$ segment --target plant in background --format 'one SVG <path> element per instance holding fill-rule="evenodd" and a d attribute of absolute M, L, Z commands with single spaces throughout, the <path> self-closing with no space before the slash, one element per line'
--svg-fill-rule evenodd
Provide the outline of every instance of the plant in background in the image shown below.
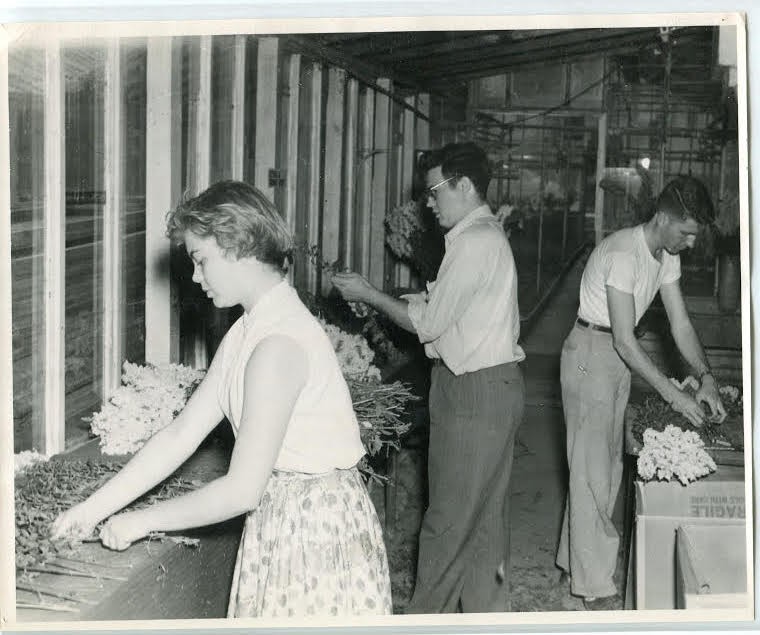
<path fill-rule="evenodd" d="M 385 240 L 387 245 L 398 259 L 408 263 L 414 259 L 414 246 L 413 237 L 424 230 L 424 225 L 419 204 L 412 200 L 393 208 L 385 217 Z"/>
<path fill-rule="evenodd" d="M 366 339 L 360 334 L 349 334 L 333 324 L 328 323 L 322 318 L 317 318 L 328 336 L 338 359 L 341 371 L 345 377 L 362 381 L 380 380 L 380 370 L 372 363 L 375 356 Z"/>
<path fill-rule="evenodd" d="M 734 256 L 738 256 L 740 247 L 739 232 L 740 228 L 740 218 L 739 214 L 740 208 L 738 189 L 725 196 L 718 204 L 716 218 L 714 225 L 714 234 L 713 238 L 714 246 L 714 252 L 718 255 L 724 254 Z"/>
<path fill-rule="evenodd" d="M 394 208 L 387 213 L 385 222 L 386 230 L 385 240 L 386 244 L 398 260 L 406 264 L 424 281 L 431 281 L 435 279 L 443 254 L 443 240 L 439 227 L 430 224 L 432 219 L 427 217 L 424 212 L 425 207 L 421 202 L 412 200 Z"/>

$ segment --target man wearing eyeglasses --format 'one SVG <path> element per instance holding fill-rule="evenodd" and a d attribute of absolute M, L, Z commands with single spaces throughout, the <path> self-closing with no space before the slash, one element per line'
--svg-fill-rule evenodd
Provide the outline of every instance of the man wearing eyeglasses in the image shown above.
<path fill-rule="evenodd" d="M 505 232 L 485 201 L 491 172 L 485 152 L 473 143 L 451 144 L 421 156 L 420 167 L 425 175 L 427 203 L 445 233 L 445 253 L 435 281 L 427 283 L 427 291 L 397 299 L 378 290 L 357 273 L 336 274 L 332 281 L 346 300 L 365 302 L 390 317 L 395 323 L 418 336 L 432 362 L 429 402 L 430 428 L 428 459 L 429 501 L 420 532 L 417 580 L 407 613 L 509 611 L 509 534 L 508 489 L 512 466 L 515 435 L 523 415 L 525 391 L 523 376 L 518 363 L 526 357 L 518 342 L 520 328 L 515 263 Z"/>
<path fill-rule="evenodd" d="M 620 538 L 611 519 L 621 481 L 623 466 L 624 415 L 630 392 L 631 369 L 635 370 L 677 411 L 698 427 L 707 419 L 700 402 L 707 403 L 716 422 L 727 416 L 704 352 L 686 310 L 680 287 L 680 251 L 693 246 L 699 225 L 714 221 L 714 210 L 706 187 L 694 177 L 682 176 L 670 181 L 656 201 L 655 214 L 648 222 L 612 233 L 599 243 L 590 256 L 581 279 L 578 319 L 564 342 L 561 358 L 562 397 L 567 431 L 567 456 L 569 468 L 569 488 L 556 562 L 570 582 L 570 593 L 582 597 L 588 610 L 608 610 L 621 608 L 614 579 Z M 652 362 L 635 339 L 634 329 L 659 290 L 675 342 L 683 357 L 692 365 L 701 385 L 694 398 L 674 385 Z"/>

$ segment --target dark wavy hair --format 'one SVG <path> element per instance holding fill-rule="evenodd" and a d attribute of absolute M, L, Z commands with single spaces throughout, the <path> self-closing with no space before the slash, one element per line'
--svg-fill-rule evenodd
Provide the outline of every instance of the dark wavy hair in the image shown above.
<path fill-rule="evenodd" d="M 232 255 L 237 258 L 252 257 L 285 273 L 293 250 L 293 239 L 285 221 L 271 202 L 256 187 L 240 181 L 227 180 L 215 183 L 195 197 L 183 199 L 176 208 L 167 214 L 167 236 L 177 244 L 183 244 L 185 233 L 190 232 L 202 238 L 213 237 L 226 255 Z"/>
<path fill-rule="evenodd" d="M 485 200 L 488 187 L 491 177 L 490 165 L 486 154 L 482 148 L 472 142 L 451 143 L 441 148 L 424 153 L 420 157 L 418 165 L 423 174 L 436 167 L 440 166 L 444 178 L 467 176 L 473 184 L 481 199 Z M 454 187 L 450 182 L 449 186 Z"/>
<path fill-rule="evenodd" d="M 715 221 L 716 213 L 711 197 L 705 185 L 699 180 L 691 176 L 681 175 L 669 181 L 660 194 L 656 202 L 655 210 L 664 212 L 675 218 L 683 220 L 691 217 L 701 224 L 710 224 Z"/>

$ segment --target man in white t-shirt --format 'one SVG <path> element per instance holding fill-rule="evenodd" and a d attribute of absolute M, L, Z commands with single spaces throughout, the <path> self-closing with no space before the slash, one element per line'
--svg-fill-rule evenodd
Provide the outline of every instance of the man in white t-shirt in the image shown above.
<path fill-rule="evenodd" d="M 642 225 L 617 231 L 600 242 L 590 256 L 581 280 L 579 316 L 563 347 L 561 359 L 562 398 L 567 430 L 567 454 L 569 469 L 568 493 L 556 563 L 569 576 L 571 593 L 583 597 L 587 610 L 607 610 L 621 608 L 613 579 L 620 539 L 611 519 L 622 476 L 624 415 L 630 392 L 630 368 L 636 371 L 677 411 L 698 427 L 707 418 L 702 402 L 710 408 L 709 416 L 722 420 L 726 413 L 703 349 L 687 313 L 679 283 L 681 273 L 679 252 L 693 246 L 699 225 L 714 222 L 714 208 L 705 186 L 694 177 L 680 176 L 669 182 L 657 199 L 654 216 Z M 694 398 L 674 385 L 655 365 L 636 340 L 634 329 L 659 290 L 677 348 L 699 377 L 700 387 Z"/>

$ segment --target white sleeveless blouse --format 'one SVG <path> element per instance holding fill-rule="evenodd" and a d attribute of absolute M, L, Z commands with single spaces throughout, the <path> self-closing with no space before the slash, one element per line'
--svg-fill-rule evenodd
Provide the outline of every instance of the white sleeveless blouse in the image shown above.
<path fill-rule="evenodd" d="M 321 473 L 353 467 L 366 452 L 360 438 L 358 423 L 353 408 L 349 391 L 328 337 L 319 323 L 303 304 L 295 291 L 284 279 L 260 299 L 251 312 L 242 315 L 233 325 L 223 339 L 216 355 L 221 370 L 218 394 L 220 406 L 236 434 L 240 426 L 244 400 L 244 380 L 246 364 L 257 344 L 267 336 L 277 334 L 289 336 L 301 345 L 307 356 L 308 364 L 307 381 L 297 400 L 274 468 L 278 470 L 311 473 Z"/>

